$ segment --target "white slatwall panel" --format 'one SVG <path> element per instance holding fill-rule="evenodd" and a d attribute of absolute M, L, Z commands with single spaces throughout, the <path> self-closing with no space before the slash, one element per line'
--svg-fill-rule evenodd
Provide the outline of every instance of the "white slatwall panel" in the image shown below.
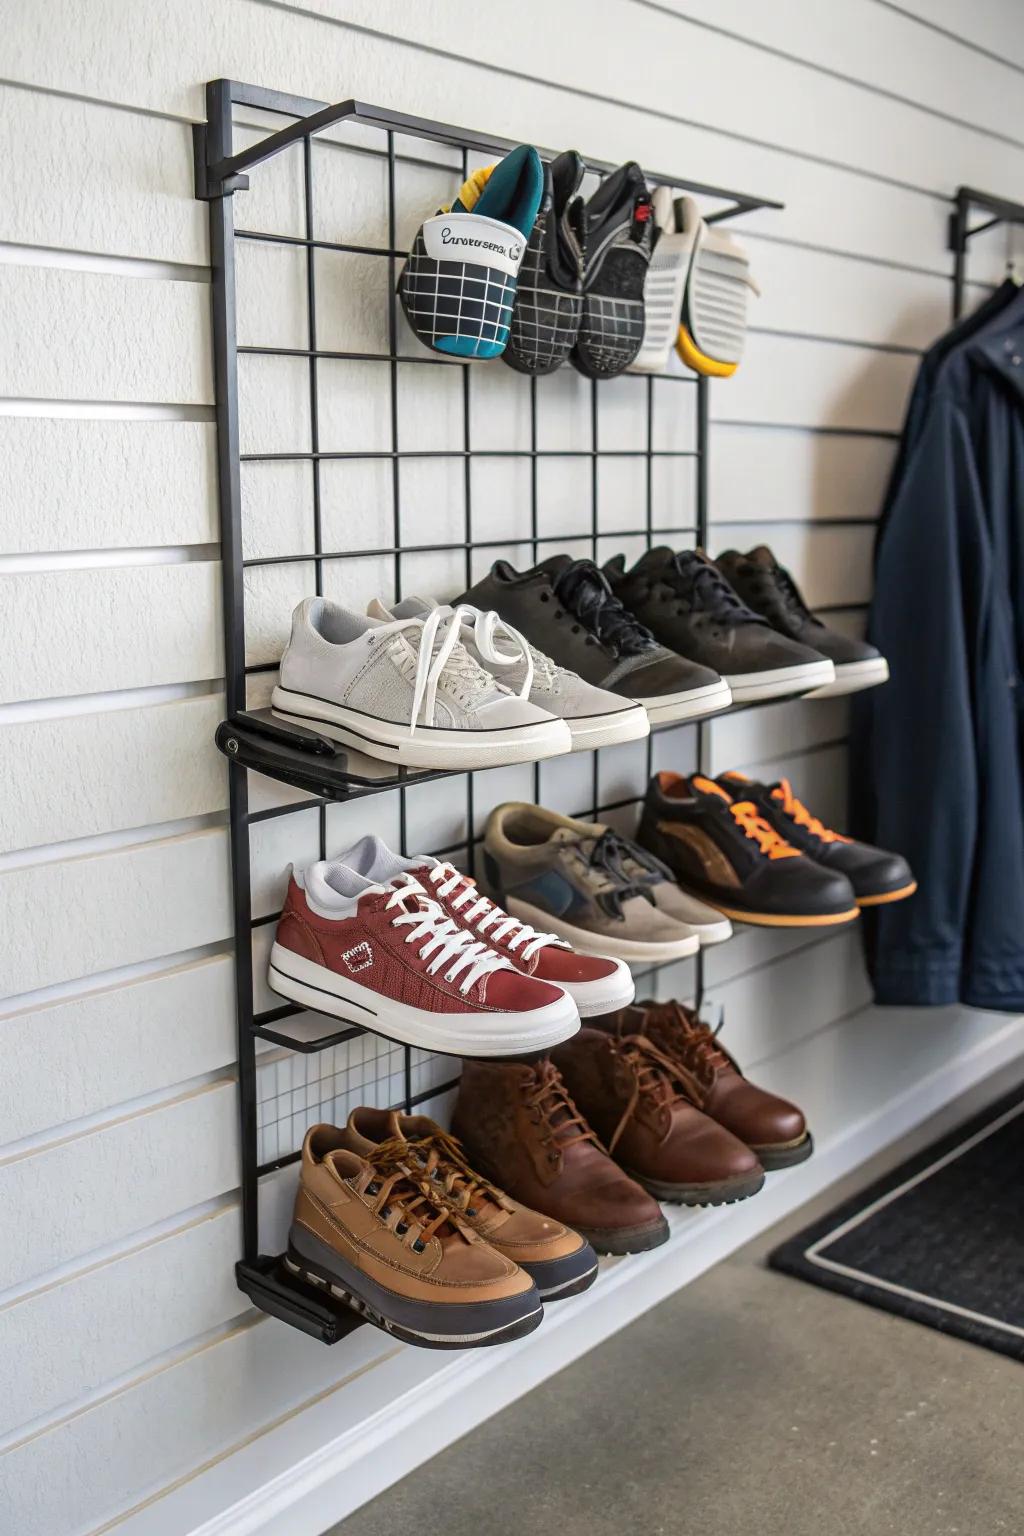
<path fill-rule="evenodd" d="M 222 703 L 206 210 L 191 199 L 191 121 L 202 118 L 204 81 L 226 75 L 328 100 L 347 93 L 558 147 L 568 138 L 596 156 L 640 161 L 784 199 L 788 208 L 745 220 L 763 293 L 740 374 L 711 390 L 712 550 L 769 542 L 839 625 L 857 631 L 870 591 L 871 531 L 917 355 L 948 319 L 947 196 L 960 179 L 1011 193 L 1024 172 L 1018 105 L 1024 28 L 1013 0 L 854 0 L 840 8 L 783 0 L 762 16 L 736 0 L 616 0 L 523 1 L 511 33 L 466 0 L 399 5 L 396 0 L 168 0 L 145 28 L 128 0 L 39 0 L 7 26 L 0 113 L 0 575 L 0 925 L 0 1063 L 0 1363 L 20 1388 L 0 1415 L 0 1472 L 10 1524 L 25 1536 L 86 1535 L 133 1509 L 152 1532 L 205 1466 L 326 1393 L 346 1424 L 387 1405 L 396 1349 L 366 1328 L 331 1352 L 247 1311 L 230 1272 L 238 1241 L 232 978 L 223 767 L 210 739 Z M 708 956 L 709 993 L 727 1007 L 730 1044 L 766 1084 L 802 1098 L 825 1148 L 955 1059 L 988 1047 L 992 1024 L 959 1013 L 874 1015 L 855 936 L 746 931 Z M 823 815 L 842 815 L 846 703 L 781 704 L 710 725 L 710 767 L 789 775 Z M 320 235 L 383 241 L 382 162 L 352 155 L 340 129 L 315 147 Z M 304 263 L 289 252 L 241 245 L 241 339 L 284 345 L 304 343 Z M 243 432 L 263 449 L 308 443 L 304 361 L 243 360 Z M 303 469 L 257 465 L 243 475 L 250 554 L 282 553 L 308 545 L 313 510 Z M 332 465 L 323 474 L 325 539 L 354 551 L 390 541 L 390 478 L 380 465 Z M 318 263 L 325 345 L 382 344 L 382 269 L 326 255 Z M 322 421 L 333 446 L 372 446 L 384 432 L 387 370 L 339 365 L 321 370 Z M 310 571 L 281 567 L 252 574 L 247 597 L 251 659 L 274 661 Z M 497 448 L 527 445 L 524 383 L 497 364 L 474 373 L 474 440 Z M 236 209 L 239 225 L 301 234 L 301 162 L 293 153 L 257 171 Z M 457 378 L 402 368 L 403 419 L 425 444 L 462 446 Z M 313 855 L 316 818 L 304 814 L 254 828 L 254 909 L 274 911 L 286 863 Z M 477 537 L 523 537 L 528 496 L 522 463 L 473 466 Z M 433 464 L 403 472 L 403 534 L 410 539 L 445 506 L 453 537 L 462 537 L 461 468 Z M 588 390 L 568 371 L 541 383 L 541 446 L 589 446 Z M 571 459 L 541 467 L 541 529 L 589 531 L 588 490 Z M 410 841 L 437 847 L 464 834 L 444 784 L 408 796 Z M 397 807 L 384 796 L 328 813 L 328 841 L 339 849 L 368 826 L 396 841 Z M 634 520 L 629 460 L 599 484 L 602 555 Z M 400 164 L 400 241 L 448 186 L 443 172 Z M 656 386 L 656 445 L 690 447 L 686 386 Z M 641 449 L 628 384 L 601 392 L 601 441 Z M 570 810 L 589 803 L 589 763 L 545 764 L 542 798 Z M 693 516 L 690 468 L 660 468 L 654 522 L 667 527 Z M 303 1103 L 304 1063 L 270 1052 L 260 1089 L 283 1112 Z M 330 569 L 331 592 L 356 604 L 389 580 L 390 564 L 369 558 Z M 361 1042 L 322 1063 L 372 1090 L 392 1068 L 388 1051 Z M 601 762 L 601 797 L 635 792 L 643 754 L 624 747 Z M 406 571 L 413 585 L 442 590 L 461 581 L 461 558 L 436 552 Z M 529 774 L 512 769 L 479 776 L 475 809 L 529 793 Z M 261 1192 L 270 1243 L 283 1234 L 293 1177 L 284 1173 Z M 975 296 L 1000 276 L 1006 245 L 1000 234 L 971 255 Z M 657 737 L 658 766 L 689 759 L 692 730 Z M 254 804 L 284 804 L 292 792 L 254 779 Z M 692 986 L 691 966 L 650 978 L 665 991 Z M 555 23 L 574 48 L 536 51 Z M 259 972 L 271 929 L 253 943 Z M 623 49 L 646 66 L 623 74 Z M 239 142 L 261 134 L 256 113 Z"/>

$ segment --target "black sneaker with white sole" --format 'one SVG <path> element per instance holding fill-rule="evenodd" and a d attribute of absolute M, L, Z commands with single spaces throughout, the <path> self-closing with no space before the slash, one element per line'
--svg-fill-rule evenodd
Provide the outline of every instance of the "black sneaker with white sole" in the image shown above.
<path fill-rule="evenodd" d="M 555 662 L 604 689 L 643 704 L 653 725 L 698 718 L 725 709 L 731 701 L 728 687 L 714 671 L 683 658 L 659 643 L 646 627 L 615 598 L 605 577 L 593 562 L 556 554 L 527 572 L 517 573 L 509 563 L 501 560 L 458 601 L 483 609 L 492 609 Z"/>
<path fill-rule="evenodd" d="M 583 311 L 578 337 L 570 357 L 575 367 L 589 379 L 608 379 L 621 373 L 636 359 L 643 341 L 645 326 L 644 291 L 654 238 L 651 197 L 642 170 L 635 162 L 628 162 L 604 180 L 585 206 L 585 268 L 583 282 Z"/>
<path fill-rule="evenodd" d="M 730 550 L 717 557 L 716 564 L 737 593 L 748 606 L 767 620 L 776 631 L 816 650 L 833 661 L 836 679 L 813 691 L 813 697 L 831 697 L 863 690 L 885 682 L 890 674 L 886 658 L 868 642 L 844 635 L 829 627 L 809 609 L 789 571 L 780 565 L 769 548 L 762 544 L 744 554 Z"/>
<path fill-rule="evenodd" d="M 720 674 L 729 687 L 734 703 L 745 703 L 807 693 L 834 681 L 833 661 L 809 646 L 776 632 L 766 619 L 744 604 L 715 564 L 701 551 L 675 552 L 664 546 L 646 552 L 629 572 L 621 555 L 608 562 L 603 570 L 614 592 L 663 645 Z"/>

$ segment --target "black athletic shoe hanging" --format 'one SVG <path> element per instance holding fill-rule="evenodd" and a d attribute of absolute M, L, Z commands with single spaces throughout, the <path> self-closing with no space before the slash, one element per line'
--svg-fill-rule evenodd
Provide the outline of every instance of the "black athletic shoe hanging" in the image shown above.
<path fill-rule="evenodd" d="M 591 379 L 611 379 L 624 371 L 634 360 L 642 344 L 644 332 L 644 286 L 653 243 L 653 225 L 650 195 L 640 166 L 631 161 L 606 178 L 585 207 L 585 262 L 583 312 L 579 335 L 570 358 L 579 371 Z"/>
<path fill-rule="evenodd" d="M 417 234 L 399 281 L 399 293 L 405 313 L 418 339 L 436 351 L 468 359 L 497 357 L 504 351 L 508 338 L 517 276 L 540 206 L 544 188 L 543 168 L 536 148 L 518 146 L 499 163 L 476 171 L 464 184 L 452 207 L 425 221 Z"/>
<path fill-rule="evenodd" d="M 577 194 L 586 168 L 580 156 L 570 149 L 544 167 L 545 195 L 519 271 L 508 344 L 502 358 L 517 371 L 536 376 L 550 374 L 566 361 L 578 335 L 582 313 L 583 237 L 583 201 Z"/>

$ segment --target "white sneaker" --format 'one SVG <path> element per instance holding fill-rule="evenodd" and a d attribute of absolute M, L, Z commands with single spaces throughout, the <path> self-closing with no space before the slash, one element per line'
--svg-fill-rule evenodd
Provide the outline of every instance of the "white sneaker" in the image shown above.
<path fill-rule="evenodd" d="M 460 624 L 451 613 L 435 610 L 424 617 L 405 617 L 386 622 L 360 616 L 320 597 L 303 600 L 293 613 L 291 634 L 271 701 L 275 713 L 295 723 L 311 726 L 353 748 L 396 765 L 428 769 L 465 770 L 534 761 L 570 751 L 572 743 L 567 725 L 528 700 L 525 689 L 518 695 L 494 679 L 460 644 Z"/>
<path fill-rule="evenodd" d="M 455 608 L 412 595 L 389 609 L 377 598 L 368 607 L 368 615 L 385 622 L 404 617 L 427 618 L 431 613 L 456 614 L 461 625 L 460 641 L 474 660 L 536 706 L 565 721 L 571 735 L 573 751 L 588 750 L 644 738 L 650 733 L 650 718 L 644 706 L 589 683 L 533 647 L 520 632 L 502 620 L 498 613 L 463 604 Z"/>

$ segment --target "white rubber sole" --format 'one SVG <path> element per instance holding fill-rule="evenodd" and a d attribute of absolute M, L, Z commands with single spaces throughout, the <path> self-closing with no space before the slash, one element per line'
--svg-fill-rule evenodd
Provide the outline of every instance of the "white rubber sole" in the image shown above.
<path fill-rule="evenodd" d="M 881 656 L 862 661 L 835 665 L 835 678 L 833 682 L 816 689 L 808 696 L 812 698 L 834 697 L 859 691 L 879 685 L 887 681 L 890 675 L 888 663 L 885 657 Z"/>
<path fill-rule="evenodd" d="M 565 721 L 552 717 L 532 725 L 489 731 L 458 730 L 420 726 L 412 734 L 408 725 L 391 722 L 309 695 L 293 692 L 278 686 L 273 689 L 271 701 L 274 713 L 292 723 L 315 727 L 321 733 L 363 753 L 399 766 L 427 769 L 461 771 L 542 760 L 572 750 L 572 737 Z"/>
<path fill-rule="evenodd" d="M 635 998 L 635 985 L 629 968 L 623 959 L 608 955 L 601 958 L 615 959 L 616 969 L 613 974 L 593 981 L 569 985 L 556 982 L 550 984 L 561 986 L 574 1002 L 581 1018 L 592 1017 L 617 1010 L 630 1004 Z"/>
<path fill-rule="evenodd" d="M 571 751 L 585 751 L 645 738 L 649 735 L 651 722 L 644 707 L 638 705 L 610 713 L 566 719 L 572 742 Z"/>
<path fill-rule="evenodd" d="M 476 1057 L 499 1056 L 544 1050 L 573 1036 L 579 1028 L 579 1014 L 575 1003 L 564 991 L 557 1001 L 523 1014 L 501 1013 L 456 1014 L 428 1012 L 387 997 L 275 943 L 272 948 L 268 977 L 269 984 L 276 993 L 311 1009 L 362 1027 L 401 1043 L 447 1054 Z"/>
<path fill-rule="evenodd" d="M 721 678 L 716 683 L 676 694 L 637 699 L 645 708 L 652 726 L 686 721 L 703 717 L 727 709 L 733 701 L 734 695 L 727 679 Z"/>
<path fill-rule="evenodd" d="M 726 679 L 732 692 L 733 702 L 746 703 L 789 695 L 804 694 L 835 681 L 835 668 L 830 660 L 743 674 L 727 675 Z"/>
<path fill-rule="evenodd" d="M 682 936 L 679 940 L 668 942 L 648 942 L 612 938 L 602 935 L 594 935 L 510 895 L 504 903 L 507 912 L 542 931 L 552 932 L 570 942 L 579 953 L 623 960 L 627 963 L 661 963 L 691 957 L 700 949 L 700 939 L 691 935 Z"/>
<path fill-rule="evenodd" d="M 659 886 L 654 892 L 658 908 L 681 925 L 684 931 L 697 936 L 702 948 L 726 941 L 732 936 L 732 927 L 730 922 L 713 908 L 691 896 L 680 888 L 666 882 L 664 887 Z"/>

